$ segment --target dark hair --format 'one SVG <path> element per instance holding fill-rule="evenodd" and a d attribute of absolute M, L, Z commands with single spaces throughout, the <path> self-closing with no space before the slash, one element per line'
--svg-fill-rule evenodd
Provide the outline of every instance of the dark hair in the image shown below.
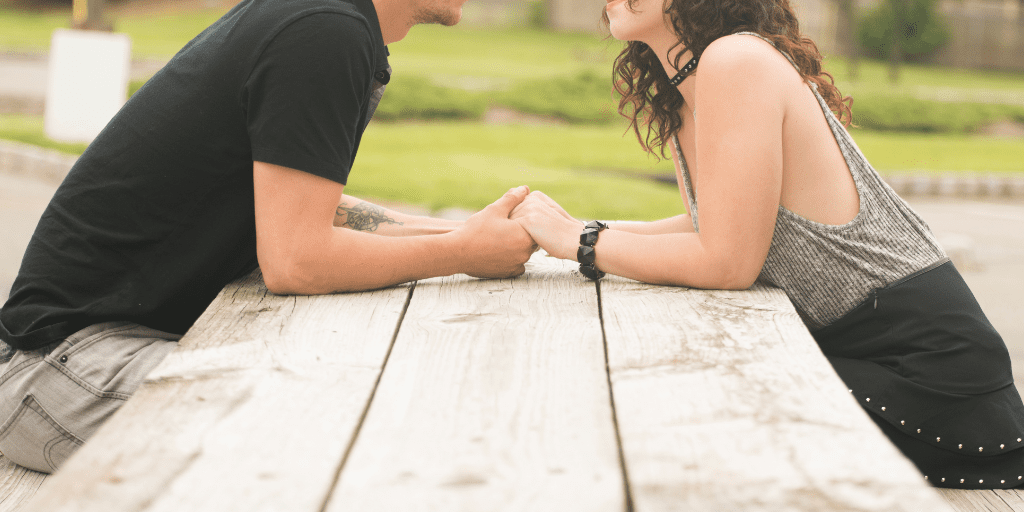
<path fill-rule="evenodd" d="M 852 97 L 842 97 L 831 75 L 822 69 L 822 57 L 815 43 L 800 33 L 797 19 L 787 0 L 666 0 L 665 10 L 682 46 L 698 58 L 715 39 L 741 31 L 754 32 L 773 42 L 777 48 L 790 56 L 804 79 L 813 82 L 828 105 L 845 125 L 850 124 Z M 618 111 L 630 124 L 644 150 L 653 154 L 658 147 L 665 156 L 665 147 L 672 136 L 680 130 L 683 122 L 679 112 L 685 101 L 676 87 L 669 84 L 669 78 L 654 51 L 642 42 L 630 41 L 626 45 L 614 62 L 614 87 L 621 96 Z M 682 51 L 673 64 L 678 70 Z M 627 0 L 630 10 L 637 0 Z M 646 126 L 646 135 L 641 134 L 641 125 Z M 604 21 L 609 23 L 605 12 Z"/>

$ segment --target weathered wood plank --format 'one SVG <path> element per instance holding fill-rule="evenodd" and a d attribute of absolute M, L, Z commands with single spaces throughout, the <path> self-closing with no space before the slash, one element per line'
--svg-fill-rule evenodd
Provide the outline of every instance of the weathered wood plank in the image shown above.
<path fill-rule="evenodd" d="M 668 510 L 832 510 L 949 510 L 947 505 L 903 456 L 883 436 L 847 392 L 781 291 L 758 286 L 745 292 L 709 291 L 651 286 L 613 277 L 602 282 L 600 289 L 613 393 L 623 451 L 635 509 L 641 512 Z"/>
<path fill-rule="evenodd" d="M 625 494 L 610 402 L 595 286 L 576 276 L 566 277 L 573 265 L 537 254 L 531 261 L 525 276 L 512 280 L 477 280 L 461 276 L 419 282 L 371 407 L 327 510 L 331 512 L 402 511 L 621 511 L 625 509 Z"/>
<path fill-rule="evenodd" d="M 48 476 L 44 474 L 21 467 L 0 455 L 0 512 L 15 512 L 19 510 L 32 498 Z"/>
<path fill-rule="evenodd" d="M 225 288 L 171 355 L 148 378 L 140 390 L 47 484 L 30 506 L 31 510 L 156 511 L 320 511 L 374 388 L 411 289 L 407 286 L 359 294 L 341 294 L 319 297 L 275 296 L 267 292 L 258 273 Z"/>
<path fill-rule="evenodd" d="M 1024 512 L 1024 497 L 1019 490 L 1014 489 L 1002 490 L 972 490 L 950 489 L 939 489 L 940 493 L 957 512 Z"/>

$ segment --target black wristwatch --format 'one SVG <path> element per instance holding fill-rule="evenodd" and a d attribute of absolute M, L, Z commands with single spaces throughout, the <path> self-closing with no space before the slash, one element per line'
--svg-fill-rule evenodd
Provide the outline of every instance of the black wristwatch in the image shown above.
<path fill-rule="evenodd" d="M 602 278 L 606 274 L 597 268 L 595 264 L 596 254 L 594 247 L 598 239 L 600 231 L 608 228 L 608 224 L 598 221 L 591 221 L 585 225 L 584 229 L 580 236 L 580 246 L 577 251 L 577 259 L 580 264 L 580 273 L 592 280 L 597 280 Z"/>

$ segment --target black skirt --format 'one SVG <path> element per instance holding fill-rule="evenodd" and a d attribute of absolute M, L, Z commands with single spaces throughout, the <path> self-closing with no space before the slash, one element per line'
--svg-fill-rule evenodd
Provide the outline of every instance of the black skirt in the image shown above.
<path fill-rule="evenodd" d="M 812 333 L 827 358 L 853 394 L 892 442 L 910 459 L 934 486 L 970 489 L 1011 488 L 1024 484 L 1024 404 L 1013 382 L 1008 351 L 953 264 L 946 260 L 873 292 L 866 301 L 839 320 Z"/>

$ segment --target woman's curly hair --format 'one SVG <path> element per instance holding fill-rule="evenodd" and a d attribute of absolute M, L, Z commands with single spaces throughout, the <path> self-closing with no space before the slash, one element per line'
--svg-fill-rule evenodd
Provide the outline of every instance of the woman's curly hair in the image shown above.
<path fill-rule="evenodd" d="M 801 77 L 816 84 L 818 91 L 844 124 L 850 125 L 852 98 L 842 97 L 831 75 L 822 69 L 822 57 L 815 43 L 800 33 L 797 19 L 787 0 L 664 0 L 666 13 L 680 39 L 679 44 L 698 58 L 715 39 L 741 31 L 755 32 L 773 42 L 778 49 L 788 54 L 796 64 Z M 626 44 L 614 63 L 614 87 L 621 96 L 618 112 L 630 121 L 630 125 L 645 151 L 653 154 L 658 147 L 663 157 L 668 142 L 681 128 L 683 122 L 679 112 L 685 101 L 677 88 L 669 84 L 669 78 L 654 51 L 644 43 L 632 41 Z M 676 57 L 675 68 L 680 69 L 681 51 Z M 637 0 L 626 0 L 631 11 Z M 646 135 L 641 133 L 642 126 L 646 128 Z M 605 12 L 604 21 L 609 22 Z"/>

